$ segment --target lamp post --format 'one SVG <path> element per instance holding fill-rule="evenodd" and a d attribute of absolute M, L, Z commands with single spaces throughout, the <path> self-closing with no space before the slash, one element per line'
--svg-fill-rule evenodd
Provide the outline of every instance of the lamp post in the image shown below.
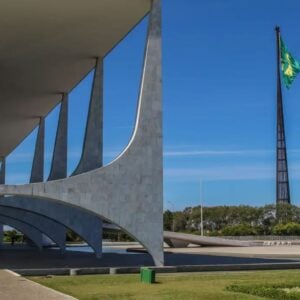
<path fill-rule="evenodd" d="M 203 225 L 203 183 L 201 179 L 200 182 L 200 210 L 201 226 L 200 228 L 201 232 L 201 236 L 205 235 L 204 234 Z"/>
<path fill-rule="evenodd" d="M 173 210 L 172 213 L 172 230 L 174 233 L 175 229 L 175 224 L 174 215 L 175 207 L 174 203 L 169 200 L 168 202 L 171 206 L 171 210 Z"/>

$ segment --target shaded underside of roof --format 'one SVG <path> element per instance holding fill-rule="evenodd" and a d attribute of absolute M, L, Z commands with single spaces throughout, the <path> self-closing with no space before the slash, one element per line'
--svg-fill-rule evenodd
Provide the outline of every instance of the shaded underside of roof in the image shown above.
<path fill-rule="evenodd" d="M 151 0 L 49 0 L 45 1 L 37 0 L 10 1 L 0 0 L 0 104 L 0 156 L 6 156 L 32 131 L 39 121 L 39 117 L 44 116 L 61 100 L 61 94 L 69 91 L 95 66 L 95 57 L 103 57 L 117 44 L 123 39 L 126 35 L 150 10 Z"/>

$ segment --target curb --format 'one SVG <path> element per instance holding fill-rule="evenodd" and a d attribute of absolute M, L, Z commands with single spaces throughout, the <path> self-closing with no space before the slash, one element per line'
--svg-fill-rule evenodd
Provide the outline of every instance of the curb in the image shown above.
<path fill-rule="evenodd" d="M 193 272 L 227 271 L 239 271 L 262 270 L 269 270 L 300 269 L 300 263 L 288 262 L 290 263 L 269 263 L 247 264 L 239 264 L 231 265 L 233 264 L 217 265 L 192 265 L 172 266 L 158 267 L 150 266 L 149 268 L 156 271 L 156 273 L 170 273 Z M 16 269 L 10 270 L 22 276 L 45 276 L 49 275 L 58 276 L 64 276 L 69 275 L 74 276 L 78 275 L 109 274 L 113 275 L 118 274 L 136 274 L 140 273 L 140 267 L 117 267 L 111 268 L 107 267 L 103 268 L 76 268 L 48 269 Z"/>

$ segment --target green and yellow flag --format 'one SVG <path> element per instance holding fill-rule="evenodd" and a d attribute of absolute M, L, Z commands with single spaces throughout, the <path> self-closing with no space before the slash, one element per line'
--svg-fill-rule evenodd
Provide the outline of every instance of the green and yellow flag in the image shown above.
<path fill-rule="evenodd" d="M 283 38 L 280 38 L 281 58 L 281 63 L 283 79 L 284 83 L 287 88 L 289 89 L 297 75 L 300 71 L 300 62 L 293 58 L 293 56 L 291 55 L 282 39 Z"/>

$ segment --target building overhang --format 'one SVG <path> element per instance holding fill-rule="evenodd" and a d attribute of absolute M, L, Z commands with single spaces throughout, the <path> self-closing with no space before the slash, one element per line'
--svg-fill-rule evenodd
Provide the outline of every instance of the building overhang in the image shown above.
<path fill-rule="evenodd" d="M 52 0 L 42 1 L 38 0 L 8 1 L 0 0 L 0 92 L 1 97 L 0 120 L 0 156 L 6 156 L 32 131 L 39 121 L 39 117 L 44 116 L 61 100 L 61 94 L 71 90 L 95 65 L 95 58 L 106 56 L 149 11 L 151 6 L 151 0 Z"/>

